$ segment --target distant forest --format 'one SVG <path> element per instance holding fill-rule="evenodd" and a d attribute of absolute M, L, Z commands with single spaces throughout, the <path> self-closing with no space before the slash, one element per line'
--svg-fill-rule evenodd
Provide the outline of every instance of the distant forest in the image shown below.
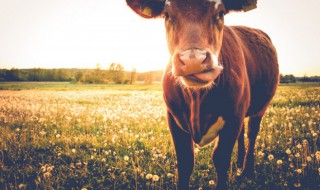
<path fill-rule="evenodd" d="M 41 68 L 23 69 L 11 68 L 13 69 L 0 69 L 0 82 L 21 81 L 67 81 L 75 83 L 100 84 L 116 83 L 117 84 L 133 84 L 137 82 L 143 82 L 146 84 L 150 84 L 156 81 L 158 82 L 161 81 L 163 72 L 162 70 L 139 73 L 134 69 L 131 71 L 125 71 L 122 65 L 116 63 L 112 63 L 108 69 L 101 69 L 100 65 L 99 63 L 95 69 L 75 69 L 77 68 L 69 69 L 45 69 Z M 320 76 L 311 76 L 295 77 L 293 74 L 287 75 L 280 74 L 280 83 L 312 82 L 320 82 Z"/>
<path fill-rule="evenodd" d="M 139 73 L 134 69 L 131 71 L 125 71 L 121 64 L 112 63 L 108 69 L 102 69 L 98 63 L 96 69 L 79 69 L 75 68 L 71 69 L 45 69 L 41 68 L 23 69 L 11 68 L 13 69 L 0 69 L 0 82 L 19 81 L 51 81 L 56 82 L 63 81 L 67 81 L 75 83 L 101 84 L 115 83 L 118 84 L 133 84 L 138 81 L 139 82 L 143 82 L 147 84 L 150 84 L 157 81 L 161 81 L 163 70 Z"/>

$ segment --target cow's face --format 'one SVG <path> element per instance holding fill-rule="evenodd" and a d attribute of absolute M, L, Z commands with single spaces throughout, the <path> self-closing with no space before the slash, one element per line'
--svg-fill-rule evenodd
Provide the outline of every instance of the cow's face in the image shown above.
<path fill-rule="evenodd" d="M 147 18 L 163 17 L 165 21 L 166 32 L 168 48 L 171 56 L 172 72 L 184 86 L 191 88 L 208 88 L 212 85 L 223 69 L 223 67 L 220 62 L 220 52 L 222 44 L 224 23 L 224 15 L 231 10 L 242 10 L 249 5 L 253 6 L 252 2 L 256 2 L 256 0 L 126 0 L 129 6 L 142 17 Z"/>

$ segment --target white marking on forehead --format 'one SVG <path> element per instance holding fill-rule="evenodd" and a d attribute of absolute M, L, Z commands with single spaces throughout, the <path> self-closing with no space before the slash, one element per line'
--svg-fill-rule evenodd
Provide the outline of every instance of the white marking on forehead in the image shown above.
<path fill-rule="evenodd" d="M 172 3 L 168 0 L 166 0 L 165 3 L 166 5 L 170 6 L 171 4 Z"/>
<path fill-rule="evenodd" d="M 215 2 L 215 8 L 216 10 L 221 3 L 222 3 L 221 0 L 206 0 L 209 2 Z"/>

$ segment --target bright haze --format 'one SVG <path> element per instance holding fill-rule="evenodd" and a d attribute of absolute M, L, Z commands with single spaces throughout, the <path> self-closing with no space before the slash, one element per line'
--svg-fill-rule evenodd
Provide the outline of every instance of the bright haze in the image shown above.
<path fill-rule="evenodd" d="M 147 20 L 139 17 L 127 7 L 124 0 L 0 0 L 0 68 L 74 68 L 95 68 L 98 62 L 104 69 L 113 62 L 122 64 L 126 70 L 136 69 L 140 72 L 163 69 L 169 60 L 169 56 L 166 44 L 164 23 L 163 19 L 155 19 Z M 319 0 L 258 0 L 258 9 L 245 13 L 232 13 L 225 17 L 225 24 L 230 25 L 245 25 L 261 29 L 268 33 L 277 49 L 281 73 L 299 76 L 308 75 L 320 75 L 320 21 Z"/>

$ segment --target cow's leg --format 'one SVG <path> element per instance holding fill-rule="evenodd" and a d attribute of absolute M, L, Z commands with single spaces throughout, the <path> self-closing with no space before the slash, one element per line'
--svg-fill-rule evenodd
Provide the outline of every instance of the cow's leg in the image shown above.
<path fill-rule="evenodd" d="M 260 129 L 260 125 L 262 117 L 250 117 L 248 127 L 248 150 L 247 150 L 244 162 L 244 165 L 242 174 L 246 176 L 252 176 L 254 172 L 254 149 L 257 136 Z"/>
<path fill-rule="evenodd" d="M 217 145 L 214 150 L 213 155 L 213 161 L 216 168 L 218 177 L 217 188 L 218 190 L 222 190 L 227 189 L 227 172 L 229 168 L 230 164 L 232 151 L 236 141 L 242 125 L 242 121 L 241 124 L 227 124 L 221 131 L 219 135 L 219 140 Z"/>
<path fill-rule="evenodd" d="M 238 152 L 237 163 L 237 167 L 241 169 L 243 168 L 243 164 L 245 155 L 245 151 L 244 136 L 244 125 L 243 125 L 238 138 Z"/>
<path fill-rule="evenodd" d="M 178 126 L 174 120 L 173 116 L 169 113 L 168 114 L 168 122 L 171 133 L 175 147 L 177 157 L 178 173 L 178 190 L 185 190 L 189 189 L 189 182 L 190 176 L 192 172 L 194 164 L 194 153 L 193 142 L 191 136 L 187 133 L 181 130 Z"/>

